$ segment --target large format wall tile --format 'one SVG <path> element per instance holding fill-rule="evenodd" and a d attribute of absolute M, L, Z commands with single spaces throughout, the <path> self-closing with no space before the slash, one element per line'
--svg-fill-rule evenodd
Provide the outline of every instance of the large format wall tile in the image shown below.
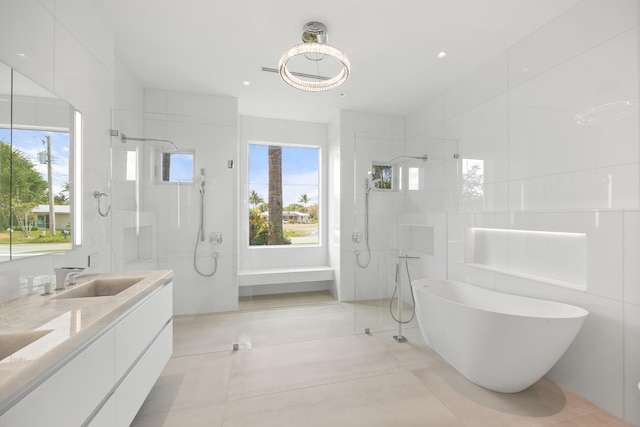
<path fill-rule="evenodd" d="M 508 55 L 506 52 L 501 54 L 467 77 L 457 84 L 451 87 L 444 92 L 444 118 L 449 119 L 459 114 L 469 110 L 494 97 L 507 91 L 508 87 Z"/>
<path fill-rule="evenodd" d="M 637 100 L 638 78 L 637 63 L 638 35 L 636 30 L 631 30 L 578 56 L 511 90 L 509 102 L 509 179 L 518 179 L 594 169 L 637 162 L 639 152 L 637 143 L 638 131 L 637 107 L 619 106 L 611 107 L 612 102 Z"/>
<path fill-rule="evenodd" d="M 580 2 L 567 12 L 560 15 L 509 49 L 509 84 L 511 88 L 539 75 L 583 52 L 637 25 L 638 18 L 637 11 L 637 0 L 612 0 L 605 2 L 597 0 L 586 0 Z"/>

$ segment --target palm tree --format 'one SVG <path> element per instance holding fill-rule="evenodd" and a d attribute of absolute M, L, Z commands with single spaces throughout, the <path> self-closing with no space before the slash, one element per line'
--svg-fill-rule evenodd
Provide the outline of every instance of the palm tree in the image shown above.
<path fill-rule="evenodd" d="M 283 205 L 282 198 L 282 146 L 268 146 L 269 184 L 269 214 L 268 245 L 279 245 L 287 243 L 284 238 L 282 219 L 282 209 Z"/>
<path fill-rule="evenodd" d="M 310 201 L 308 196 L 305 192 L 305 194 L 302 194 L 298 200 L 298 202 L 302 203 L 304 208 L 305 213 L 307 210 L 307 205 L 309 202 Z"/>
<path fill-rule="evenodd" d="M 250 205 L 251 203 L 255 209 L 259 204 L 264 203 L 264 199 L 254 190 L 251 190 L 250 197 L 249 195 L 249 199 Z"/>

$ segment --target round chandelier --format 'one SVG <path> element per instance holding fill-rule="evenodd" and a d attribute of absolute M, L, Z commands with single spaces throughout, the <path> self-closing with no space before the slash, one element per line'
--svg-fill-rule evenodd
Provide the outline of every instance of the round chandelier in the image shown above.
<path fill-rule="evenodd" d="M 308 22 L 303 28 L 302 43 L 294 46 L 285 51 L 279 62 L 279 71 L 280 75 L 285 82 L 296 89 L 312 92 L 316 92 L 330 90 L 340 86 L 348 80 L 351 70 L 349 61 L 346 55 L 340 50 L 330 45 L 326 44 L 327 36 L 327 29 L 324 24 L 317 22 Z M 300 74 L 291 71 L 288 67 L 291 60 L 302 55 L 308 60 L 316 62 L 321 61 L 327 57 L 331 57 L 338 61 L 341 66 L 341 70 L 333 77 L 327 78 L 316 76 L 304 75 L 317 80 L 315 81 L 306 80 L 299 78 Z"/>

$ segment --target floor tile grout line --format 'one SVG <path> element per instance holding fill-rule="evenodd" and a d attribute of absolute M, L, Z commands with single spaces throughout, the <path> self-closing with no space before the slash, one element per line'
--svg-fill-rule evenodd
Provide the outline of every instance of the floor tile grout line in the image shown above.
<path fill-rule="evenodd" d="M 383 372 L 339 380 L 305 386 L 291 388 L 291 389 L 275 391 L 243 397 L 232 399 L 227 399 L 224 403 L 238 402 L 246 400 L 278 395 L 305 390 L 309 390 L 317 388 L 358 381 L 391 375 L 395 375 L 404 372 L 410 373 L 410 370 L 406 369 L 401 369 L 403 370 Z"/>

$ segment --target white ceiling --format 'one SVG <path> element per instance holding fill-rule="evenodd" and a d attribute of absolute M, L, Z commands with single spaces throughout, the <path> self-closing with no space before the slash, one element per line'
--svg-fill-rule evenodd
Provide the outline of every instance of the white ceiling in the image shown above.
<path fill-rule="evenodd" d="M 320 122 L 327 122 L 342 109 L 406 116 L 424 104 L 426 100 L 450 86 L 579 1 L 577 0 L 330 0 L 307 2 L 296 0 L 92 0 L 114 28 L 116 54 L 145 87 L 238 97 L 240 114 L 265 117 Z M 304 23 L 319 20 L 327 26 L 329 43 L 343 50 L 352 62 L 352 73 L 348 82 L 340 88 L 321 93 L 301 92 L 285 84 L 278 75 L 261 71 L 262 66 L 276 68 L 284 49 L 299 43 Z M 440 51 L 448 52 L 445 59 L 436 58 Z"/>

